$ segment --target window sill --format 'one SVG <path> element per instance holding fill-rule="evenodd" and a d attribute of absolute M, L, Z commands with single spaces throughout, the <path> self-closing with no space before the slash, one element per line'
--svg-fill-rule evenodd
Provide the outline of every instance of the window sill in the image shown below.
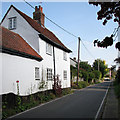
<path fill-rule="evenodd" d="M 40 80 L 40 78 L 36 78 L 35 80 Z"/>
<path fill-rule="evenodd" d="M 45 54 L 52 56 L 52 54 L 48 53 Z"/>
<path fill-rule="evenodd" d="M 9 30 L 15 30 L 17 28 L 9 28 Z"/>

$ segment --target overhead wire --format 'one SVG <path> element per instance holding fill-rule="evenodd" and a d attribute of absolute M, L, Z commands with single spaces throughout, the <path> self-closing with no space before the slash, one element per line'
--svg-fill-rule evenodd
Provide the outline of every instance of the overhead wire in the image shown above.
<path fill-rule="evenodd" d="M 75 35 L 62 27 L 56 23 L 46 16 L 44 17 L 48 20 L 61 29 L 65 32 L 71 35 L 76 38 L 77 38 L 79 37 Z M 82 43 L 87 52 L 91 55 L 91 57 L 95 59 L 91 53 L 87 48 L 83 42 L 81 39 L 81 41 Z M 22 0 L 27 4 L 32 8 L 35 9 L 32 5 L 25 0 Z"/>

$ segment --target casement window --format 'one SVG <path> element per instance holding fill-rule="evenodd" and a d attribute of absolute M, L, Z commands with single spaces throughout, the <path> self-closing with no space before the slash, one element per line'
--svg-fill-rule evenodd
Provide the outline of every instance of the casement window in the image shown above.
<path fill-rule="evenodd" d="M 63 60 L 66 60 L 67 62 L 67 53 L 63 51 Z"/>
<path fill-rule="evenodd" d="M 46 53 L 50 55 L 52 55 L 52 46 L 50 44 L 46 43 Z"/>
<path fill-rule="evenodd" d="M 13 18 L 9 18 L 9 29 L 11 29 L 9 30 L 16 29 L 16 17 L 11 17 Z"/>
<path fill-rule="evenodd" d="M 67 80 L 67 71 L 65 69 L 63 72 L 63 76 L 64 80 Z"/>
<path fill-rule="evenodd" d="M 35 80 L 40 80 L 40 76 L 39 67 L 35 67 Z"/>
<path fill-rule="evenodd" d="M 47 69 L 47 80 L 53 80 L 53 78 L 52 69 L 48 68 Z"/>

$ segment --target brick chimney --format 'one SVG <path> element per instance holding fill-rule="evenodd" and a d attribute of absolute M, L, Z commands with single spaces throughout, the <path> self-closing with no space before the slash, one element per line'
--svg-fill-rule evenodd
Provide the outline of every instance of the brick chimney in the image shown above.
<path fill-rule="evenodd" d="M 45 16 L 43 12 L 43 9 L 40 5 L 39 8 L 36 6 L 35 7 L 35 12 L 33 12 L 33 19 L 36 20 L 37 20 L 37 21 L 40 25 L 44 27 L 44 18 Z"/>

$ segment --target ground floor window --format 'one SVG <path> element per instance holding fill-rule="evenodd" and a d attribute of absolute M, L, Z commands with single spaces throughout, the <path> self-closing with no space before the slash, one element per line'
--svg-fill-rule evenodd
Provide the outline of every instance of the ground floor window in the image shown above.
<path fill-rule="evenodd" d="M 51 68 L 47 68 L 47 80 L 52 80 L 53 78 L 52 69 Z"/>
<path fill-rule="evenodd" d="M 35 80 L 40 80 L 40 78 L 39 67 L 35 67 Z"/>
<path fill-rule="evenodd" d="M 63 76 L 64 80 L 67 80 L 67 71 L 65 69 L 63 72 Z"/>

